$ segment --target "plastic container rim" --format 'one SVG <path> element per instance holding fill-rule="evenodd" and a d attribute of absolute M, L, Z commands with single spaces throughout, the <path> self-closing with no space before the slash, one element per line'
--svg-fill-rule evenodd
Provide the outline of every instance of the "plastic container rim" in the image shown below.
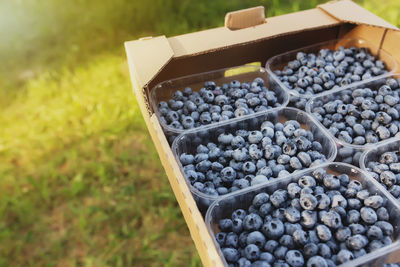
<path fill-rule="evenodd" d="M 180 162 L 179 157 L 177 151 L 179 148 L 178 144 L 181 139 L 186 135 L 195 133 L 199 131 L 203 131 L 216 128 L 234 123 L 241 121 L 248 120 L 254 117 L 265 116 L 270 113 L 277 112 L 284 110 L 290 110 L 294 111 L 298 113 L 302 113 L 313 123 L 314 123 L 318 130 L 321 130 L 321 126 L 317 124 L 310 114 L 304 111 L 300 110 L 296 108 L 288 107 L 280 107 L 257 113 L 257 116 L 250 117 L 246 118 L 245 117 L 235 118 L 231 120 L 225 121 L 217 125 L 208 125 L 204 127 L 200 128 L 196 128 L 186 131 L 175 138 L 171 147 L 173 153 L 183 176 L 192 193 L 193 194 L 203 199 L 214 201 L 219 200 L 223 196 L 229 196 L 237 192 L 243 192 L 243 190 L 248 189 L 254 190 L 258 185 L 250 186 L 247 188 L 243 189 L 223 195 L 216 196 L 208 195 L 199 191 L 190 184 L 187 180 L 183 171 L 183 167 Z M 329 140 L 329 145 L 332 149 L 330 157 L 326 159 L 326 162 L 333 162 L 336 157 L 337 153 L 337 147 L 334 141 L 331 136 L 327 135 L 325 131 L 321 133 Z M 281 179 L 281 178 L 274 178 L 274 180 Z M 311 169 L 307 168 L 300 171 Z M 320 166 L 321 164 L 316 165 Z M 264 185 L 265 183 L 260 184 Z M 283 178 L 288 176 L 284 176 Z"/>
<path fill-rule="evenodd" d="M 201 126 L 189 129 L 178 129 L 171 127 L 167 124 L 162 121 L 156 101 L 156 92 L 159 87 L 166 83 L 177 81 L 183 79 L 187 79 L 192 77 L 196 77 L 202 75 L 206 75 L 214 73 L 242 68 L 253 68 L 255 71 L 248 71 L 248 73 L 258 71 L 264 72 L 270 79 L 271 76 L 264 67 L 250 64 L 248 65 L 242 65 L 225 68 L 204 72 L 183 76 L 176 78 L 163 81 L 159 83 L 152 87 L 151 94 L 151 104 L 156 115 L 160 123 L 164 129 L 170 132 L 178 135 L 185 132 L 195 129 L 200 129 L 212 125 L 216 125 L 225 121 L 219 122 L 214 122 L 210 124 L 206 125 L 201 125 Z M 283 101 L 279 107 L 271 108 L 267 110 L 268 111 L 273 110 L 287 106 L 289 102 L 289 96 L 288 92 L 279 85 L 278 85 L 275 90 L 267 89 L 273 91 L 279 90 L 283 95 Z M 248 118 L 252 116 L 260 114 L 265 111 L 261 111 L 250 114 L 240 117 L 241 118 Z M 235 75 L 232 75 L 233 79 L 239 74 Z M 238 118 L 233 118 L 226 121 L 229 121 Z M 272 80 L 276 83 L 275 79 Z"/>

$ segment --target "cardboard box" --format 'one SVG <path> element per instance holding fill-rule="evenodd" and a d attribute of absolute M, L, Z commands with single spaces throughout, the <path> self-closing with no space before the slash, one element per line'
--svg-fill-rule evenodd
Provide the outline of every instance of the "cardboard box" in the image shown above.
<path fill-rule="evenodd" d="M 339 38 L 361 38 L 389 52 L 400 63 L 400 33 L 399 29 L 352 2 L 347 0 L 329 2 L 312 9 L 265 19 L 264 14 L 264 9 L 260 7 L 229 13 L 226 17 L 226 26 L 212 29 L 168 38 L 164 36 L 145 38 L 125 43 L 133 88 L 146 123 L 168 177 L 202 261 L 205 266 L 223 266 L 207 228 L 175 159 L 157 118 L 153 112 L 149 103 L 150 90 L 158 83 L 170 79 L 187 75 L 254 62 L 259 62 L 263 65 L 271 56 L 316 43 Z"/>

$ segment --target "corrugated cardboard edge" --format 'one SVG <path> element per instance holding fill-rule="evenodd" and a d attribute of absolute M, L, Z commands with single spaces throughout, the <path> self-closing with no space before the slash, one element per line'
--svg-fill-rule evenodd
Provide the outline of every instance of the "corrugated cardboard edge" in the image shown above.
<path fill-rule="evenodd" d="M 395 30 L 399 30 L 398 28 L 381 18 L 353 2 L 349 0 L 339 0 L 337 1 L 333 1 L 323 4 L 319 5 L 318 8 L 324 11 L 336 19 L 343 22 L 351 23 L 359 25 L 362 24 L 367 25 L 389 29 Z"/>
<path fill-rule="evenodd" d="M 250 27 L 265 23 L 265 10 L 263 6 L 257 6 L 259 7 L 255 7 L 227 13 L 225 17 L 225 27 L 231 30 L 236 30 Z"/>
<path fill-rule="evenodd" d="M 149 112 L 145 112 L 148 108 L 148 103 L 145 99 L 146 95 L 138 78 L 137 71 L 131 57 L 135 47 L 139 47 L 144 44 L 128 42 L 126 44 L 127 48 L 126 51 L 133 90 L 145 121 L 146 125 L 157 151 L 177 200 L 179 204 L 183 215 L 187 223 L 192 239 L 193 239 L 202 261 L 205 266 L 223 266 L 222 261 L 214 247 L 212 238 L 207 229 L 202 216 L 197 206 L 181 172 L 174 158 L 172 151 L 169 146 L 160 124 L 154 113 L 151 117 Z M 206 244 L 211 244 L 211 246 Z"/>
<path fill-rule="evenodd" d="M 130 66 L 134 74 L 140 85 L 144 87 L 147 83 L 155 77 L 158 73 L 171 59 L 174 55 L 174 53 L 167 38 L 164 36 L 158 36 L 160 37 L 148 38 L 143 38 L 139 40 L 125 42 L 125 46 L 129 64 L 133 65 Z M 140 66 L 134 65 L 139 62 Z M 143 53 L 144 50 L 148 53 Z"/>

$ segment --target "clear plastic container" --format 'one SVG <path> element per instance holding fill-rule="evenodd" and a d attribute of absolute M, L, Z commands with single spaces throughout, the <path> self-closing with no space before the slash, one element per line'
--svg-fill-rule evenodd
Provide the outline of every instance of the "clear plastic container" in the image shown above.
<path fill-rule="evenodd" d="M 187 87 L 190 87 L 194 92 L 198 92 L 202 87 L 203 89 L 205 81 L 214 81 L 218 87 L 225 83 L 229 83 L 230 81 L 237 80 L 241 82 L 252 82 L 255 78 L 259 77 L 264 79 L 265 85 L 269 90 L 274 91 L 282 108 L 286 106 L 289 100 L 287 92 L 280 87 L 274 80 L 270 79 L 269 75 L 264 68 L 253 65 L 244 65 L 235 67 L 228 68 L 197 74 L 182 77 L 162 82 L 153 87 L 151 93 L 151 103 L 154 111 L 158 118 L 169 141 L 171 141 L 177 136 L 186 130 L 183 130 L 174 128 L 161 121 L 161 117 L 158 106 L 161 101 L 167 101 L 172 98 L 174 93 L 178 90 L 182 90 Z M 254 114 L 250 114 L 242 117 L 249 117 L 254 116 Z M 217 123 L 208 124 L 213 125 L 218 124 L 218 121 Z M 201 126 L 196 128 L 198 129 L 205 126 Z"/>
<path fill-rule="evenodd" d="M 371 54 L 386 64 L 386 67 L 389 72 L 394 72 L 397 70 L 398 64 L 396 60 L 386 51 L 362 39 L 353 38 L 349 39 L 337 39 L 308 46 L 271 57 L 266 63 L 266 70 L 270 75 L 282 88 L 288 92 L 289 96 L 289 103 L 292 103 L 300 98 L 310 99 L 314 96 L 318 96 L 330 90 L 313 95 L 300 94 L 300 93 L 285 86 L 274 72 L 276 70 L 282 70 L 291 61 L 295 59 L 298 52 L 311 53 L 317 54 L 322 49 L 337 50 L 341 46 L 348 48 L 352 47 L 363 48 L 367 48 Z M 382 75 L 376 76 L 364 81 L 370 81 L 382 77 Z M 348 84 L 351 86 L 358 84 L 363 81 Z"/>
<path fill-rule="evenodd" d="M 386 152 L 395 151 L 399 151 L 400 149 L 400 137 L 396 137 L 389 140 L 382 142 L 381 143 L 370 148 L 363 153 L 360 159 L 360 167 L 364 170 L 366 170 L 369 162 L 374 161 L 379 161 L 380 156 L 384 153 Z"/>
<path fill-rule="evenodd" d="M 362 145 L 357 145 L 351 144 L 339 139 L 329 132 L 327 128 L 319 122 L 316 118 L 312 113 L 315 107 L 320 107 L 326 103 L 339 99 L 346 93 L 350 91 L 353 91 L 359 88 L 369 88 L 373 90 L 378 89 L 381 85 L 385 83 L 386 79 L 391 78 L 395 78 L 397 79 L 399 75 L 393 74 L 387 74 L 386 76 L 369 81 L 362 82 L 356 85 L 351 85 L 347 87 L 343 88 L 339 88 L 312 98 L 308 101 L 306 106 L 306 110 L 327 134 L 333 138 L 338 147 L 338 151 L 336 161 L 347 163 L 351 163 L 356 166 L 359 166 L 360 158 L 362 153 L 368 149 L 373 148 L 382 143 L 389 141 L 395 137 L 390 138 L 376 143 L 369 143 Z"/>
<path fill-rule="evenodd" d="M 391 222 L 394 227 L 394 233 L 391 237 L 395 242 L 378 250 L 341 265 L 340 266 L 352 267 L 355 266 L 381 266 L 386 262 L 394 262 L 396 258 L 393 258 L 394 253 L 399 249 L 399 241 L 397 241 L 400 231 L 400 205 L 380 184 L 364 171 L 349 164 L 333 162 L 331 162 L 306 170 L 304 170 L 286 177 L 269 182 L 256 188 L 246 189 L 228 196 L 222 198 L 216 201 L 212 204 L 207 212 L 205 220 L 210 233 L 214 237 L 219 232 L 218 225 L 219 220 L 230 217 L 233 211 L 237 209 L 246 209 L 252 204 L 252 200 L 255 195 L 261 192 L 266 192 L 270 194 L 279 189 L 285 188 L 289 183 L 294 182 L 305 175 L 311 175 L 313 170 L 317 168 L 322 168 L 326 169 L 327 173 L 336 174 L 347 174 L 351 180 L 359 180 L 367 190 L 373 194 L 378 194 L 387 200 L 387 208 L 391 218 Z M 213 237 L 214 244 L 225 265 L 227 265 L 219 245 Z"/>
<path fill-rule="evenodd" d="M 216 124 L 218 125 L 204 127 L 200 129 L 188 131 L 176 138 L 172 146 L 172 150 L 175 156 L 182 173 L 185 176 L 182 165 L 181 164 L 179 158 L 182 153 L 195 153 L 196 149 L 199 144 L 206 144 L 209 142 L 217 142 L 218 136 L 222 133 L 235 133 L 235 131 L 239 129 L 254 130 L 259 129 L 262 123 L 267 120 L 273 122 L 284 122 L 290 120 L 295 120 L 299 122 L 302 128 L 312 132 L 315 140 L 320 142 L 323 148 L 322 152 L 328 161 L 333 161 L 336 156 L 336 147 L 332 138 L 328 137 L 306 112 L 293 108 L 279 108 L 255 116 L 250 118 L 239 118 L 231 120 L 227 122 Z M 204 212 L 212 202 L 222 197 L 223 196 L 213 196 L 205 194 L 197 190 L 186 180 L 187 183 L 197 203 L 200 210 Z"/>

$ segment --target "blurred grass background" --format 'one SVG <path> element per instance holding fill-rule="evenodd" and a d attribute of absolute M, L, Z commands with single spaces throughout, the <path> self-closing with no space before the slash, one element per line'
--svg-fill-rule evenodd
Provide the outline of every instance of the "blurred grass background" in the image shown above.
<path fill-rule="evenodd" d="M 103 1 L 85 0 L 58 1 L 54 0 L 0 0 L 0 222 L 0 266 L 181 266 L 197 266 L 201 264 L 180 211 L 144 124 L 131 88 L 123 45 L 124 41 L 150 35 L 155 36 L 163 34 L 170 36 L 222 25 L 226 12 L 264 4 L 268 17 L 314 7 L 324 1 L 254 0 L 205 0 L 201 1 L 179 0 L 128 1 L 124 0 Z M 373 1 L 359 0 L 358 3 L 396 25 L 400 25 L 400 2 L 396 0 Z"/>

